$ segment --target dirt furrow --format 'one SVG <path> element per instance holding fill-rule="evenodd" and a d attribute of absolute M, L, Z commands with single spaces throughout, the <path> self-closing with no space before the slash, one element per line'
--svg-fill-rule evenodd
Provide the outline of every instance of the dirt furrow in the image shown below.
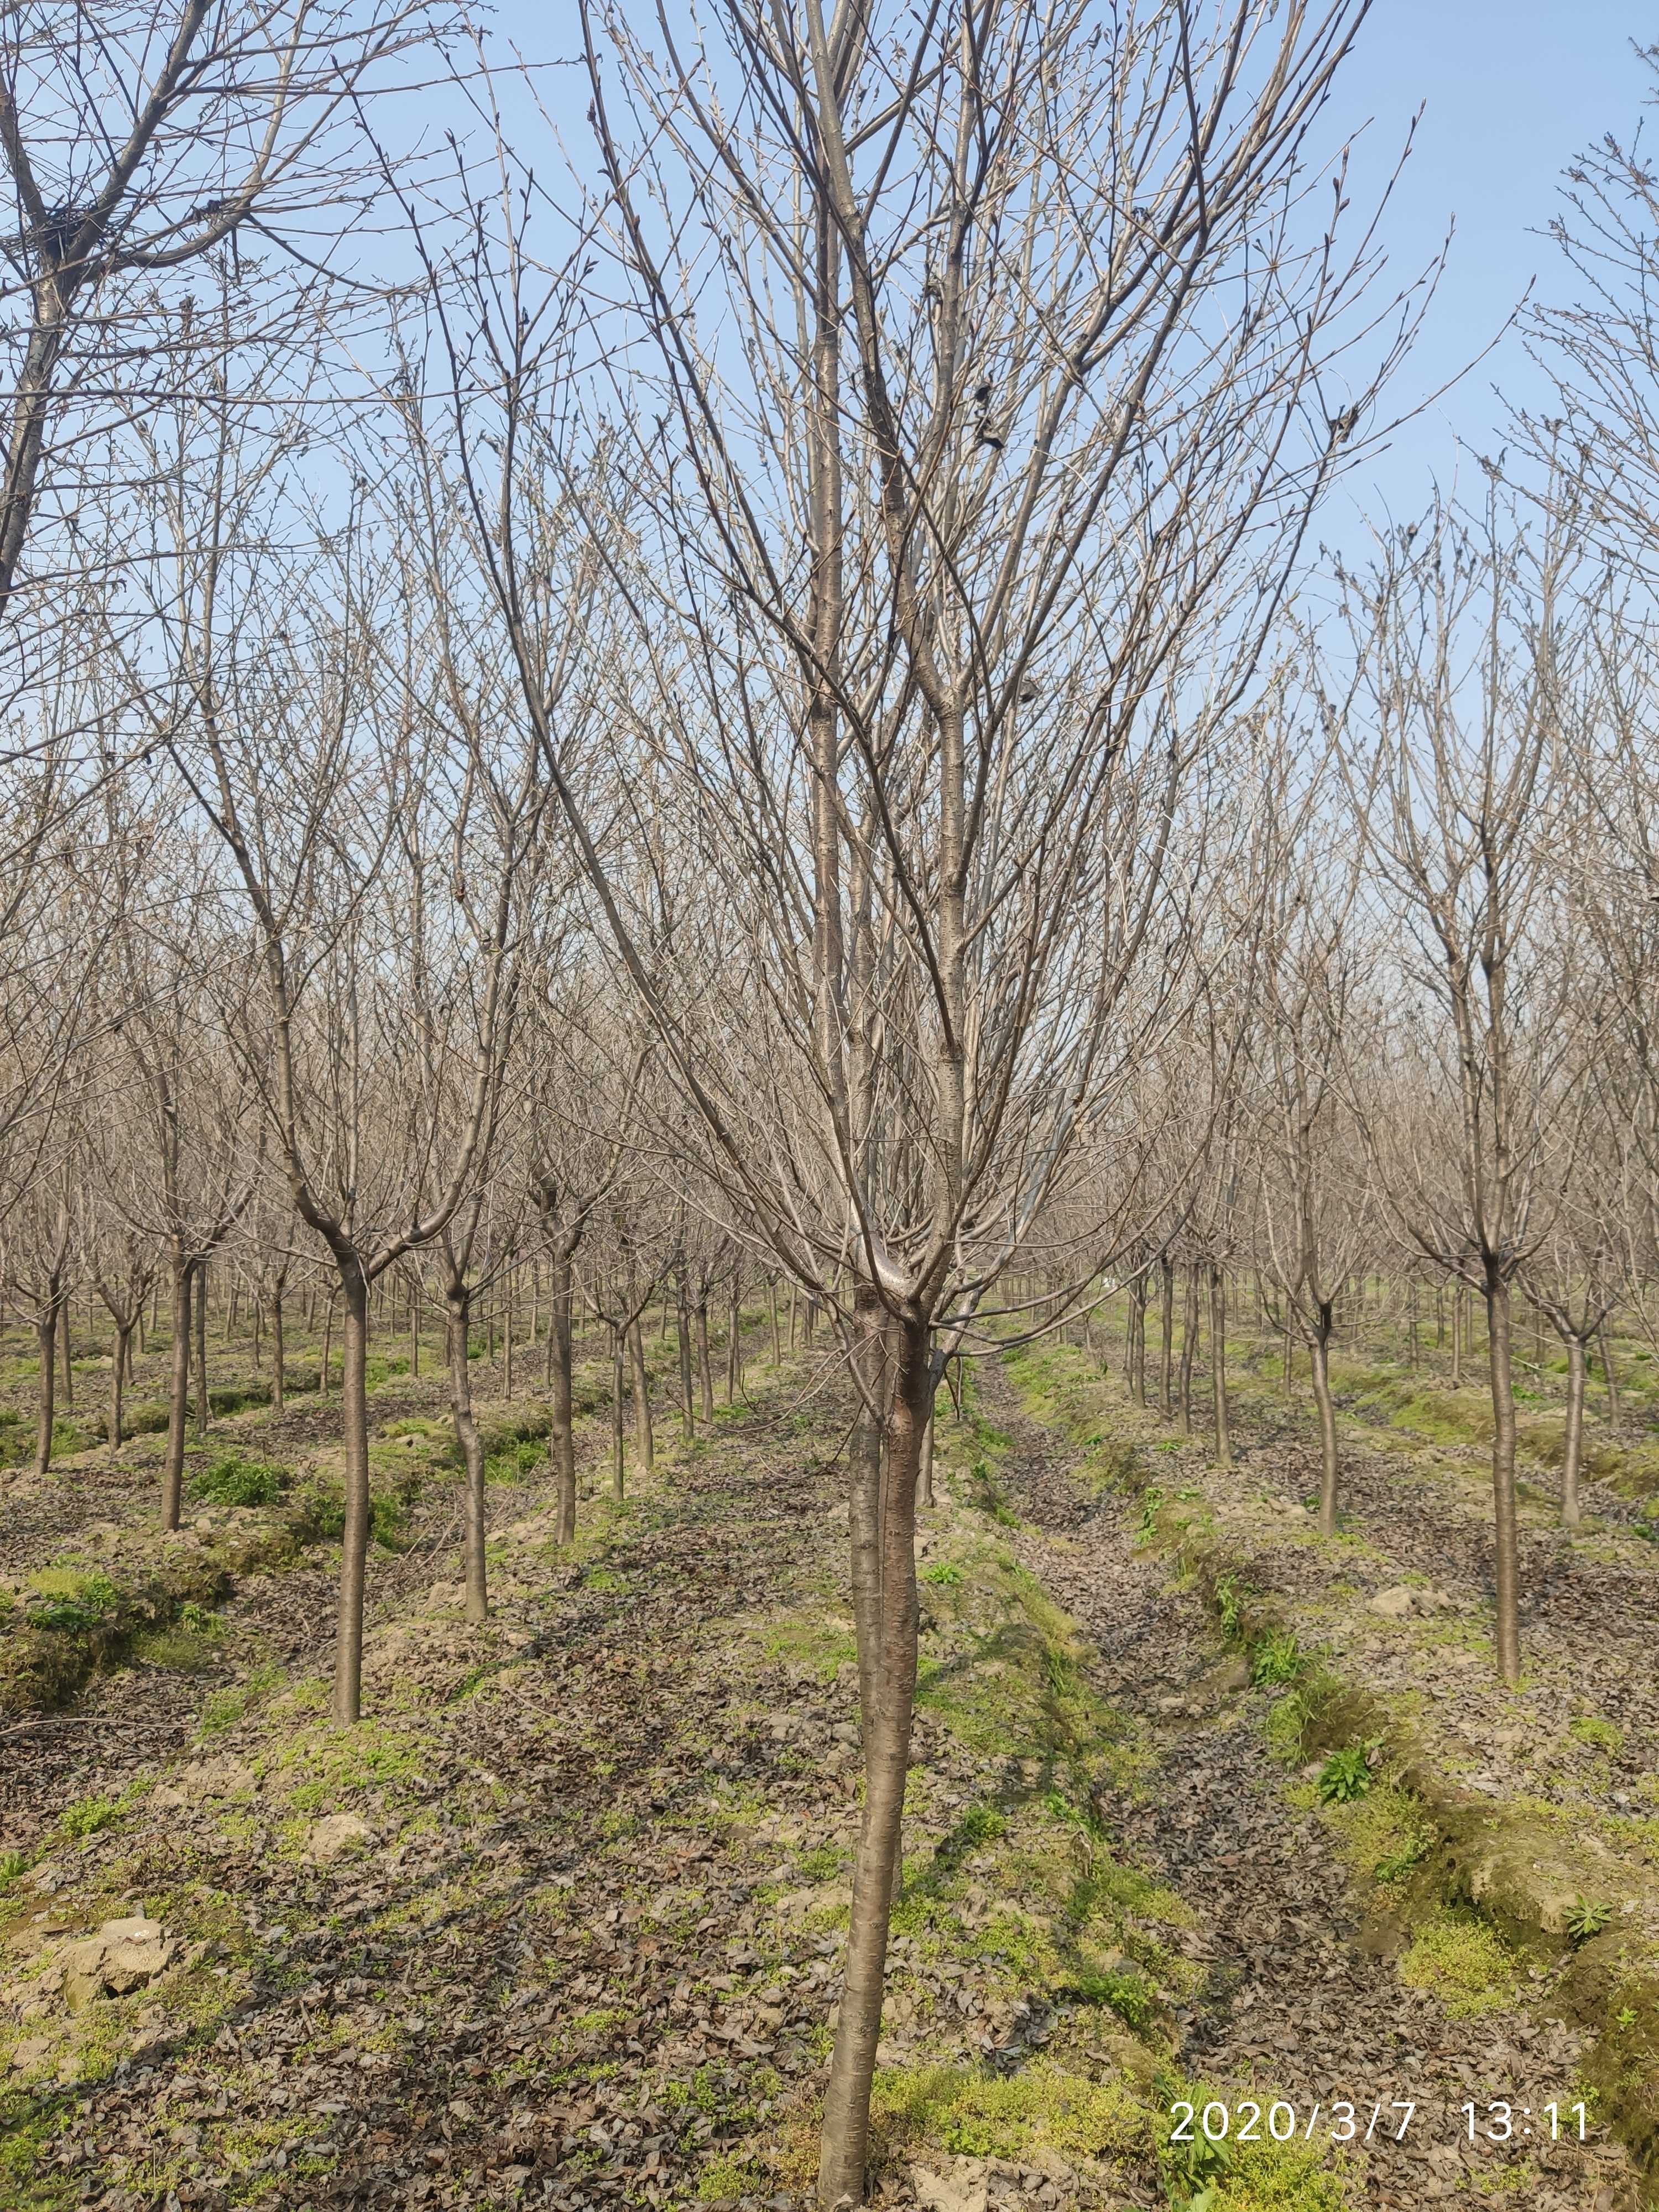
<path fill-rule="evenodd" d="M 1012 1441 L 1002 1476 L 1028 1525 L 1016 1544 L 1026 1565 L 1083 1625 L 1098 1653 L 1098 1688 L 1121 1711 L 1145 1723 L 1158 1758 L 1156 1782 L 1102 1805 L 1115 1839 L 1202 1912 L 1207 1924 L 1194 1948 L 1209 1971 L 1203 1995 L 1181 2014 L 1183 2065 L 1233 2102 L 1253 2078 L 1295 2104 L 1300 2125 L 1317 2105 L 1322 2133 L 1340 2100 L 1354 2106 L 1360 2130 L 1382 2106 L 1369 2148 L 1356 2152 L 1355 2199 L 1378 2212 L 1406 2212 L 1469 2192 L 1512 2191 L 1536 2212 L 1605 2212 L 1633 2201 L 1622 2153 L 1592 2128 L 1590 2142 L 1551 2141 L 1547 2107 L 1556 2105 L 1563 2133 L 1576 2133 L 1577 2038 L 1550 2014 L 1548 1977 L 1538 1975 L 1528 2008 L 1453 2020 L 1431 1996 L 1403 1985 L 1376 1932 L 1362 1928 L 1346 1873 L 1316 1813 L 1297 1811 L 1261 1738 L 1264 1692 L 1250 1689 L 1244 1661 L 1227 1650 L 1195 1594 L 1176 1587 L 1163 1560 L 1136 1549 L 1128 1507 L 1120 1497 L 1095 1498 L 1073 1479 L 1066 1446 L 1023 1413 L 1006 1380 L 993 1370 L 983 1378 L 986 1409 Z M 1395 2100 L 1414 2105 L 1403 2142 L 1388 2141 L 1400 2124 Z M 1510 2141 L 1491 2140 L 1505 2124 L 1496 2106 L 1510 2106 Z M 1477 2106 L 1477 2141 L 1462 2106 Z"/>

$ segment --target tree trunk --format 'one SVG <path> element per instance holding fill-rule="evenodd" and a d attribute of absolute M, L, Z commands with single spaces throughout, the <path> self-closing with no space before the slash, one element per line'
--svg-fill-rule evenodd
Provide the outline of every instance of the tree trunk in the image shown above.
<path fill-rule="evenodd" d="M 1334 1412 L 1328 1381 L 1328 1345 L 1332 1323 L 1332 1310 L 1328 1302 L 1321 1308 L 1310 1348 L 1311 1384 L 1317 1410 L 1321 1439 L 1322 1472 L 1318 1525 L 1322 1534 L 1334 1535 L 1337 1533 L 1340 1468 Z"/>
<path fill-rule="evenodd" d="M 117 1324 L 116 1350 L 113 1365 L 111 1409 L 109 1419 L 109 1436 L 112 1455 L 118 1451 L 123 1442 L 123 1420 L 125 1373 L 130 1358 L 132 1323 Z"/>
<path fill-rule="evenodd" d="M 1604 1318 L 1598 1329 L 1597 1337 L 1607 1393 L 1607 1416 L 1609 1426 L 1617 1429 L 1621 1416 L 1618 1378 L 1613 1358 L 1607 1327 Z"/>
<path fill-rule="evenodd" d="M 740 1337 L 741 1334 L 740 1276 L 734 1269 L 729 1300 L 729 1324 L 726 1382 L 726 1399 L 728 1405 L 733 1404 L 741 1377 Z"/>
<path fill-rule="evenodd" d="M 695 1437 L 694 1386 L 690 1319 L 687 1297 L 683 1282 L 678 1286 L 675 1301 L 675 1314 L 680 1382 L 682 1397 L 682 1430 L 684 1441 L 689 1445 Z"/>
<path fill-rule="evenodd" d="M 1136 1274 L 1131 1285 L 1131 1330 L 1129 1387 L 1132 1400 L 1139 1407 L 1144 1407 L 1146 1401 L 1145 1374 L 1146 1358 L 1145 1322 L 1146 1303 L 1146 1275 L 1142 1272 Z"/>
<path fill-rule="evenodd" d="M 61 1353 L 64 1406 L 66 1414 L 72 1415 L 74 1411 L 74 1397 L 70 1322 L 71 1301 L 66 1291 L 58 1298 L 58 1340 Z"/>
<path fill-rule="evenodd" d="M 1511 1310 L 1510 1285 L 1493 1261 L 1486 1261 L 1486 1297 L 1490 1384 L 1494 1422 L 1492 1459 L 1497 1652 L 1500 1674 L 1505 1683 L 1513 1686 L 1521 1678 L 1518 1613 L 1518 1539 L 1515 1474 L 1516 1424 L 1511 1376 Z"/>
<path fill-rule="evenodd" d="M 636 1316 L 627 1332 L 634 1398 L 634 1422 L 637 1462 L 642 1474 L 650 1474 L 654 1465 L 654 1442 L 649 1397 L 649 1381 L 645 1353 L 641 1318 Z"/>
<path fill-rule="evenodd" d="M 780 1332 L 775 1277 L 768 1276 L 768 1285 L 772 1363 L 775 1368 L 781 1364 Z"/>
<path fill-rule="evenodd" d="M 918 1504 L 930 1508 L 934 1504 L 933 1468 L 935 1428 L 933 1398 L 936 1394 L 936 1387 L 930 1397 L 927 1419 L 922 1439 L 918 1481 Z"/>
<path fill-rule="evenodd" d="M 488 1618 L 485 1547 L 484 1455 L 472 1405 L 468 1352 L 471 1302 L 469 1286 L 453 1272 L 447 1285 L 447 1346 L 453 1419 L 465 1469 L 464 1544 L 466 1619 L 476 1623 Z"/>
<path fill-rule="evenodd" d="M 39 1355 L 37 1437 L 34 1471 L 37 1476 L 46 1474 L 51 1466 L 55 1416 L 58 1303 L 55 1291 L 49 1293 L 44 1310 L 36 1324 Z"/>
<path fill-rule="evenodd" d="M 706 1295 L 696 1302 L 695 1311 L 696 1333 L 701 1388 L 702 1416 L 706 1423 L 712 1423 L 714 1412 L 714 1400 Z"/>
<path fill-rule="evenodd" d="M 418 1285 L 411 1281 L 410 1288 L 410 1370 L 412 1378 L 418 1379 L 420 1375 L 421 1345 L 420 1324 L 421 1305 Z"/>
<path fill-rule="evenodd" d="M 337 1722 L 353 1724 L 360 1718 L 364 1601 L 370 1512 L 367 1395 L 367 1357 L 368 1330 L 368 1285 L 356 1255 L 337 1255 L 343 1298 L 342 1403 L 345 1467 L 345 1513 L 340 1575 L 333 1711 Z"/>
<path fill-rule="evenodd" d="M 1183 1335 L 1179 1369 L 1179 1431 L 1183 1437 L 1191 1435 L 1192 1383 L 1199 1324 L 1199 1267 L 1194 1262 L 1186 1270 L 1185 1308 L 1183 1316 Z"/>
<path fill-rule="evenodd" d="M 574 1540 L 576 1520 L 576 1486 L 574 1440 L 572 1315 L 572 1269 L 570 1252 L 556 1247 L 550 1265 L 550 1310 L 549 1357 L 552 1407 L 550 1427 L 550 1450 L 554 1469 L 557 1502 L 556 1541 L 564 1546 Z"/>
<path fill-rule="evenodd" d="M 623 1498 L 625 1486 L 623 1425 L 623 1333 L 620 1324 L 612 1324 L 612 1460 L 613 1496 L 618 1502 Z"/>
<path fill-rule="evenodd" d="M 206 1435 L 210 1417 L 206 1358 L 206 1313 L 208 1297 L 207 1262 L 204 1260 L 198 1263 L 193 1298 L 196 1386 L 192 1431 L 198 1440 Z"/>
<path fill-rule="evenodd" d="M 1173 1261 L 1166 1255 L 1160 1255 L 1160 1268 L 1162 1282 L 1161 1318 L 1160 1412 L 1166 1420 L 1172 1412 L 1172 1376 L 1175 1269 Z"/>
<path fill-rule="evenodd" d="M 1462 1377 L 1462 1370 L 1465 1333 L 1464 1323 L 1464 1293 L 1461 1285 L 1454 1289 L 1451 1315 L 1451 1385 L 1454 1389 L 1461 1388 Z"/>
<path fill-rule="evenodd" d="M 1582 1337 L 1571 1334 L 1567 1339 L 1569 1364 L 1560 1507 L 1563 1525 L 1571 1529 L 1579 1526 L 1581 1519 L 1580 1485 L 1587 1363 L 1586 1344 Z"/>
<path fill-rule="evenodd" d="M 195 1271 L 191 1261 L 175 1249 L 172 1256 L 173 1334 L 167 1431 L 163 1468 L 162 1507 L 164 1529 L 172 1530 L 179 1528 L 182 1499 L 182 1480 L 189 1397 L 192 1297 Z"/>
<path fill-rule="evenodd" d="M 898 1372 L 886 1419 L 885 1454 L 867 1408 L 860 1408 L 860 1425 L 872 1434 L 854 1441 L 850 1508 L 854 1615 L 859 1644 L 866 1794 L 854 1868 L 844 1978 L 824 2106 L 817 2190 L 820 2208 L 865 2203 L 871 2087 L 879 2035 L 890 1911 L 898 1871 L 916 1668 L 917 1600 L 915 1561 L 915 1501 L 930 1388 L 929 1330 L 926 1322 L 910 1316 L 899 1328 Z M 859 1290 L 859 1353 L 866 1370 L 866 1389 L 879 1389 L 884 1320 L 870 1291 Z"/>
<path fill-rule="evenodd" d="M 329 1392 L 331 1345 L 331 1330 L 334 1300 L 331 1297 L 325 1302 L 325 1316 L 319 1377 L 319 1390 L 322 1396 L 326 1397 Z"/>
<path fill-rule="evenodd" d="M 513 1274 L 509 1268 L 506 1279 L 503 1296 L 503 1340 L 504 1353 L 503 1395 L 510 1401 L 514 1392 L 514 1306 Z"/>
<path fill-rule="evenodd" d="M 1224 1271 L 1218 1266 L 1212 1266 L 1209 1272 L 1211 1351 L 1212 1377 L 1212 1409 L 1216 1462 L 1224 1469 L 1231 1467 L 1230 1412 L 1226 1376 L 1226 1283 Z"/>
<path fill-rule="evenodd" d="M 285 1366 L 285 1347 L 283 1328 L 283 1303 L 282 1291 L 279 1286 L 273 1293 L 271 1303 L 272 1406 L 275 1410 L 281 1411 L 284 1404 Z"/>

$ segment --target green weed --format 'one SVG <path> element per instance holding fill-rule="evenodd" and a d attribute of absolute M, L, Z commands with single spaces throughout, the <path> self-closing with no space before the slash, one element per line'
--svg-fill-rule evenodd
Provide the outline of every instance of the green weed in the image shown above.
<path fill-rule="evenodd" d="M 95 1796 L 75 1802 L 64 1808 L 59 1819 L 59 1828 L 67 1838 L 82 1839 L 112 1827 L 120 1817 L 124 1808 L 120 1800 Z"/>
<path fill-rule="evenodd" d="M 1310 1662 L 1293 1632 L 1283 1632 L 1272 1635 L 1256 1646 L 1251 1659 L 1251 1680 L 1258 1686 L 1288 1686 L 1305 1673 Z"/>
<path fill-rule="evenodd" d="M 1505 2008 L 1514 2001 L 1517 1984 L 1514 1961 L 1496 1930 L 1471 1913 L 1447 1910 L 1419 1929 L 1400 1962 L 1400 1978 L 1408 1987 L 1424 1990 L 1434 1996 L 1450 2016 L 1459 2019 Z"/>
<path fill-rule="evenodd" d="M 1580 1893 L 1566 1917 L 1566 1931 L 1576 1943 L 1586 1942 L 1606 1929 L 1613 1917 L 1613 1906 L 1606 1901 L 1589 1899 Z"/>
<path fill-rule="evenodd" d="M 275 1462 L 251 1460 L 232 1452 L 221 1457 L 196 1476 L 191 1486 L 191 1496 L 203 1502 L 222 1506 L 258 1507 L 276 1504 L 286 1487 L 289 1469 Z"/>
<path fill-rule="evenodd" d="M 109 1577 L 99 1571 L 76 1567 L 41 1569 L 31 1580 L 37 1595 L 28 1607 L 30 1626 L 73 1634 L 100 1627 L 112 1614 L 119 1602 L 119 1592 Z"/>
<path fill-rule="evenodd" d="M 1367 1747 L 1353 1746 L 1337 1751 L 1327 1759 L 1316 1780 L 1316 1789 L 1321 1802 L 1327 1804 L 1346 1804 L 1368 1794 L 1372 1779 L 1370 1753 Z"/>

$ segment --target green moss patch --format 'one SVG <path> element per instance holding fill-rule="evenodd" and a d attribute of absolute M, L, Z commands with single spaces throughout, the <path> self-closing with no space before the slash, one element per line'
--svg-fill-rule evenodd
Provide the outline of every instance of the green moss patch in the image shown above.
<path fill-rule="evenodd" d="M 871 2112 L 878 2161 L 890 2161 L 929 2148 L 978 2157 L 1024 2158 L 1040 2146 L 1072 2160 L 1127 2160 L 1152 2146 L 1153 2119 L 1147 2105 L 1119 2079 L 1099 2081 L 1051 2061 L 1038 2060 L 1015 2075 L 1000 2075 L 983 2068 L 926 2066 L 878 2069 Z"/>
<path fill-rule="evenodd" d="M 1520 1991 L 1516 1959 L 1492 1925 L 1472 1912 L 1446 1910 L 1432 1916 L 1419 1926 L 1397 1964 L 1401 1980 L 1408 1987 L 1429 1991 L 1452 2018 L 1470 2017 L 1513 2006 Z"/>

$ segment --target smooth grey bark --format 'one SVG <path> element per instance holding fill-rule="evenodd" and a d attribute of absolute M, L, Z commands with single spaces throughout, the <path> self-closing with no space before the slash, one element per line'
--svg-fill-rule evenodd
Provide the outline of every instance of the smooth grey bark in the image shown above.
<path fill-rule="evenodd" d="M 466 1619 L 483 1622 L 489 1615 L 486 1564 L 486 1510 L 483 1447 L 475 1416 L 471 1387 L 469 1349 L 471 1303 L 471 1289 L 452 1257 L 446 1287 L 447 1348 L 452 1417 L 464 1464 L 464 1550 Z"/>
<path fill-rule="evenodd" d="M 165 1530 L 177 1529 L 180 1521 L 185 1431 L 189 1405 L 192 1301 L 195 1261 L 175 1241 L 170 1255 L 173 1337 L 171 1349 L 168 1425 L 164 1455 L 162 1486 L 162 1521 Z"/>
<path fill-rule="evenodd" d="M 625 1474 L 623 1417 L 624 1382 L 623 1377 L 623 1330 L 620 1323 L 611 1323 L 612 1402 L 612 1496 L 619 1502 L 624 1498 Z"/>
<path fill-rule="evenodd" d="M 343 1304 L 341 1394 L 345 1463 L 345 1517 L 343 1534 L 333 1702 L 334 1718 L 343 1724 L 355 1724 L 360 1717 L 364 1596 L 370 1516 L 367 1395 L 367 1362 L 368 1332 L 368 1282 L 358 1255 L 343 1243 L 334 1249 Z"/>
<path fill-rule="evenodd" d="M 1175 1262 L 1167 1254 L 1160 1255 L 1161 1291 L 1161 1349 L 1159 1389 L 1159 1409 L 1165 1420 L 1172 1415 L 1172 1384 Z"/>
<path fill-rule="evenodd" d="M 574 1450 L 572 1319 L 573 1300 L 573 1247 L 563 1237 L 554 1241 L 550 1260 L 549 1380 L 552 1401 L 550 1426 L 550 1453 L 555 1474 L 556 1504 L 556 1541 L 564 1546 L 574 1540 L 576 1524 L 576 1479 Z"/>
<path fill-rule="evenodd" d="M 1515 1480 L 1516 1421 L 1511 1370 L 1511 1286 L 1497 1258 L 1487 1256 L 1484 1287 L 1487 1318 L 1489 1378 L 1494 1423 L 1492 1467 L 1494 1504 L 1495 1637 L 1499 1671 L 1505 1683 L 1514 1686 L 1520 1679 L 1517 1508 Z"/>
<path fill-rule="evenodd" d="M 204 1260 L 198 1263 L 193 1298 L 194 1352 L 196 1383 L 193 1410 L 193 1432 L 198 1440 L 206 1436 L 210 1419 L 206 1355 L 207 1264 Z"/>
<path fill-rule="evenodd" d="M 109 1437 L 112 1452 L 118 1451 L 123 1441 L 124 1399 L 125 1377 L 131 1363 L 133 1322 L 117 1323 L 117 1338 L 112 1374 Z"/>
<path fill-rule="evenodd" d="M 650 1407 L 649 1383 L 641 1319 L 637 1314 L 628 1327 L 627 1334 L 633 1395 L 635 1439 L 638 1467 L 642 1474 L 650 1474 L 654 1466 L 654 1436 Z"/>
<path fill-rule="evenodd" d="M 866 2198 L 870 2094 L 879 2036 L 890 1913 L 897 1879 L 916 1673 L 918 1614 L 915 1555 L 915 1496 L 932 1382 L 928 1325 L 911 1314 L 897 1327 L 897 1364 L 883 1436 L 867 1407 L 862 1407 L 854 1447 L 849 1516 L 863 1727 L 865 1802 L 854 1869 L 853 1900 L 842 1989 L 825 2098 L 817 2193 L 820 2206 L 861 2205 Z M 883 1317 L 867 1304 L 873 1293 L 860 1288 L 857 1356 L 865 1370 L 864 1395 L 880 1390 L 884 1363 Z"/>
<path fill-rule="evenodd" d="M 1226 1287 L 1224 1273 L 1218 1265 L 1209 1268 L 1209 1292 L 1213 1431 L 1216 1462 L 1224 1468 L 1232 1466 L 1230 1414 L 1226 1371 Z"/>
<path fill-rule="evenodd" d="M 708 1316 L 707 1291 L 697 1298 L 695 1307 L 695 1329 L 699 1370 L 702 1418 L 711 1424 L 714 1414 L 714 1398 Z"/>
<path fill-rule="evenodd" d="M 1575 1335 L 1567 1339 L 1569 1366 L 1560 1504 L 1563 1525 L 1576 1528 L 1581 1522 L 1580 1480 L 1583 1451 L 1583 1422 L 1587 1368 L 1586 1346 L 1582 1338 Z"/>
<path fill-rule="evenodd" d="M 1330 1536 L 1337 1533 L 1339 1504 L 1340 1462 L 1334 1407 L 1328 1380 L 1328 1348 L 1333 1326 L 1332 1302 L 1325 1299 L 1316 1309 L 1309 1343 L 1311 1385 L 1316 1402 L 1321 1437 L 1322 1464 L 1318 1524 L 1322 1533 Z"/>
<path fill-rule="evenodd" d="M 682 1401 L 682 1432 L 684 1441 L 689 1444 L 695 1437 L 694 1386 L 689 1308 L 684 1278 L 677 1281 L 674 1301 L 678 1364 Z"/>
<path fill-rule="evenodd" d="M 1192 1262 L 1186 1270 L 1185 1304 L 1183 1317 L 1183 1335 L 1180 1358 L 1178 1424 L 1181 1435 L 1190 1436 L 1192 1428 L 1192 1382 L 1199 1328 L 1199 1267 Z"/>
<path fill-rule="evenodd" d="M 55 1295 L 50 1297 L 36 1324 L 39 1359 L 37 1401 L 37 1433 L 34 1474 L 44 1476 L 51 1466 L 56 1410 L 55 1407 L 58 1303 Z"/>

